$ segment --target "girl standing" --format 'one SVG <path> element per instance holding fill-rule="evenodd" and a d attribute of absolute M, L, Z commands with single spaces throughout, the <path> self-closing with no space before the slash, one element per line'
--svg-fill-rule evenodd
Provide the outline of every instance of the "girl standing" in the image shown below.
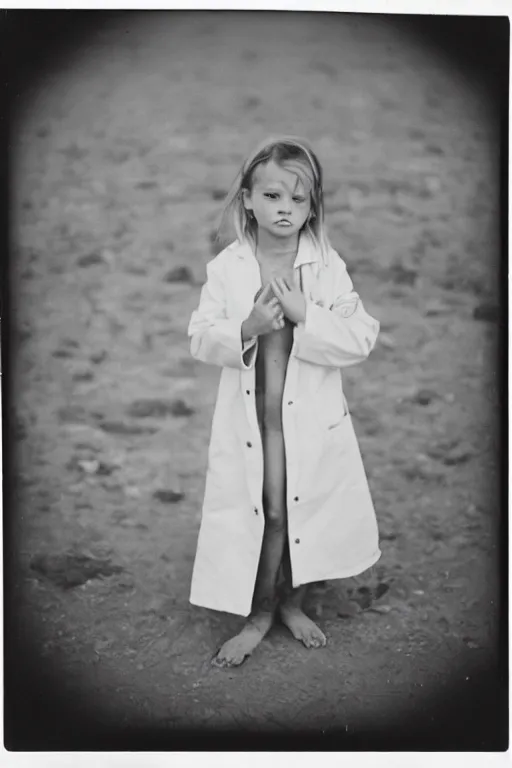
<path fill-rule="evenodd" d="M 376 342 L 380 324 L 366 313 L 340 256 L 331 248 L 324 227 L 322 168 L 308 143 L 290 137 L 267 141 L 246 160 L 228 196 L 222 222 L 233 221 L 237 239 L 209 263 L 200 302 L 190 321 L 191 353 L 196 359 L 222 367 L 209 449 L 205 496 L 190 598 L 192 604 L 249 617 L 240 633 L 224 644 L 213 660 L 219 666 L 240 665 L 268 632 L 276 615 L 307 648 L 325 645 L 325 634 L 301 610 L 307 583 L 355 576 L 373 565 L 380 557 L 376 518 L 357 441 L 343 391 L 341 370 L 365 360 Z"/>

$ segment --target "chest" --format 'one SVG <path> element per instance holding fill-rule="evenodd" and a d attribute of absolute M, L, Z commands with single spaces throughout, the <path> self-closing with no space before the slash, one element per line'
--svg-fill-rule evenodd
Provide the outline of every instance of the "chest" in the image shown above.
<path fill-rule="evenodd" d="M 331 276 L 325 273 L 318 273 L 314 264 L 307 264 L 295 269 L 292 265 L 258 263 L 255 258 L 234 260 L 224 275 L 226 304 L 226 313 L 229 318 L 245 319 L 251 311 L 256 297 L 264 286 L 275 277 L 283 277 L 300 287 L 307 299 L 324 306 L 328 307 L 334 302 L 334 281 Z"/>
<path fill-rule="evenodd" d="M 296 278 L 296 270 L 294 270 L 293 263 L 268 263 L 264 261 L 259 261 L 259 267 L 262 287 L 264 287 L 274 279 L 277 278 L 284 278 L 291 286 Z"/>

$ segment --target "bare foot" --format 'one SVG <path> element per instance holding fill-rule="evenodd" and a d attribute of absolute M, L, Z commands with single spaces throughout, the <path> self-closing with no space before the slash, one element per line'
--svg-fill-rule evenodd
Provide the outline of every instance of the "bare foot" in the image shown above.
<path fill-rule="evenodd" d="M 212 660 L 212 665 L 220 667 L 240 666 L 246 658 L 251 655 L 254 650 L 268 632 L 272 625 L 273 621 L 273 612 L 262 612 L 250 617 L 240 633 L 226 642 Z"/>
<path fill-rule="evenodd" d="M 283 622 L 290 630 L 295 638 L 300 641 L 308 648 L 318 648 L 326 645 L 326 637 L 316 624 L 312 620 L 308 618 L 300 608 L 294 605 L 286 603 L 280 606 L 280 615 Z"/>

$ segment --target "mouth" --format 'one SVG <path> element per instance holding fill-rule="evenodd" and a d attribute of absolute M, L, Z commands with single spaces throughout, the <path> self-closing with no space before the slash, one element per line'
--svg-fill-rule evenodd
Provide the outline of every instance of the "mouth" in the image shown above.
<path fill-rule="evenodd" d="M 281 226 L 286 227 L 292 226 L 291 222 L 289 220 L 285 219 L 281 219 L 276 222 L 275 222 L 277 226 Z"/>

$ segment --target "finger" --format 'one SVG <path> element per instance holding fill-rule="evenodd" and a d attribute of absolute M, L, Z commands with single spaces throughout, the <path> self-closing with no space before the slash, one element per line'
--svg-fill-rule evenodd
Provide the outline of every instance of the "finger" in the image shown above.
<path fill-rule="evenodd" d="M 292 287 L 289 282 L 286 278 L 282 277 L 283 278 L 279 278 L 279 283 L 283 293 L 287 292 L 292 290 Z"/>
<path fill-rule="evenodd" d="M 258 303 L 267 303 L 272 293 L 272 286 L 269 282 L 262 290 L 258 298 Z"/>
<path fill-rule="evenodd" d="M 273 297 L 268 303 L 268 306 L 273 309 L 275 308 L 279 309 L 280 308 L 280 304 L 277 298 Z"/>
<path fill-rule="evenodd" d="M 283 291 L 281 286 L 279 282 L 279 278 L 275 278 L 271 281 L 271 285 L 275 293 L 279 296 L 283 295 Z"/>

